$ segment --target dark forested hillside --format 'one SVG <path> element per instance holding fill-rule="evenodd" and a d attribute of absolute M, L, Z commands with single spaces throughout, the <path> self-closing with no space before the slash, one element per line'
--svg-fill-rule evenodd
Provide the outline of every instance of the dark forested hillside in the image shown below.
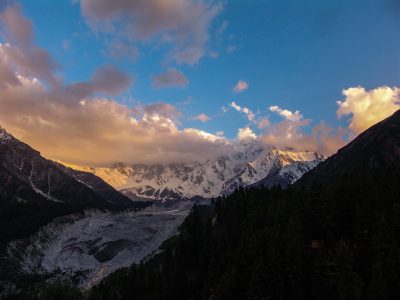
<path fill-rule="evenodd" d="M 400 189 L 396 183 L 400 175 L 398 171 L 386 170 L 390 178 L 353 173 L 348 177 L 343 177 L 330 187 L 313 186 L 312 191 L 296 189 L 282 190 L 278 188 L 239 190 L 229 197 L 215 202 L 213 217 L 201 207 L 196 207 L 183 225 L 181 234 L 165 243 L 163 251 L 148 262 L 114 274 L 92 291 L 92 299 L 379 299 L 396 299 L 400 293 Z"/>
<path fill-rule="evenodd" d="M 166 242 L 161 253 L 144 263 L 113 274 L 92 291 L 90 299 L 398 299 L 400 292 L 400 170 L 400 133 L 400 113 L 397 114 L 373 127 L 309 174 L 295 186 L 285 190 L 279 188 L 239 190 L 227 198 L 218 199 L 211 208 L 194 207 L 191 214 L 182 226 L 180 235 Z M 325 175 L 329 180 L 323 180 Z"/>

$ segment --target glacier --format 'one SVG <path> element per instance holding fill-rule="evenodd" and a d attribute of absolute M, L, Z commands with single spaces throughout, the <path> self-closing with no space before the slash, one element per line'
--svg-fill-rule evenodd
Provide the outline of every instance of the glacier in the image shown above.
<path fill-rule="evenodd" d="M 152 206 L 140 212 L 130 211 L 117 213 L 96 211 L 87 211 L 83 214 L 59 218 L 53 221 L 28 238 L 11 242 L 7 250 L 9 260 L 14 261 L 22 273 L 29 274 L 42 275 L 50 280 L 57 278 L 65 280 L 75 280 L 77 285 L 83 289 L 87 289 L 98 283 L 105 277 L 116 270 L 140 262 L 159 248 L 164 241 L 175 234 L 190 210 L 192 203 L 180 203 L 169 209 Z"/>

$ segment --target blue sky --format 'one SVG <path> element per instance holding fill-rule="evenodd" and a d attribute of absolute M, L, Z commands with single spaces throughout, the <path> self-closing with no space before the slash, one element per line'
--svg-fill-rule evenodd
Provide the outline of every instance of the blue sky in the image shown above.
<path fill-rule="evenodd" d="M 219 115 L 222 107 L 233 101 L 252 109 L 267 112 L 268 106 L 277 105 L 292 110 L 300 110 L 302 114 L 316 122 L 323 120 L 334 125 L 338 122 L 335 112 L 337 108 L 336 101 L 343 98 L 341 91 L 346 88 L 360 85 L 370 89 L 383 85 L 396 86 L 400 80 L 400 11 L 396 12 L 389 1 L 227 1 L 222 12 L 211 24 L 215 31 L 224 21 L 228 22 L 227 29 L 219 36 L 213 32 L 206 49 L 219 53 L 218 58 L 204 57 L 195 66 L 176 66 L 188 77 L 190 84 L 184 88 L 156 90 L 151 87 L 150 77 L 166 69 L 162 66 L 163 50 L 152 50 L 150 46 L 140 45 L 141 53 L 137 60 L 124 59 L 116 62 L 103 52 L 110 37 L 92 32 L 81 15 L 79 4 L 74 4 L 69 1 L 21 1 L 26 15 L 33 20 L 38 43 L 52 53 L 61 66 L 61 73 L 67 81 L 72 82 L 86 79 L 98 67 L 104 64 L 114 64 L 136 77 L 129 92 L 118 99 L 132 105 L 139 101 L 146 103 L 164 101 L 175 105 L 187 99 L 193 99 L 190 104 L 182 107 L 188 115 L 206 114 L 210 116 Z M 236 135 L 238 129 L 247 123 L 244 117 L 240 118 L 231 110 L 225 116 L 217 117 L 204 124 L 186 118 L 182 120 L 185 124 L 214 132 L 222 129 L 228 137 Z M 232 88 L 240 78 L 249 83 L 249 89 L 238 95 L 232 94 Z M 237 48 L 231 53 L 227 53 L 226 48 L 231 46 Z"/>
<path fill-rule="evenodd" d="M 266 118 L 272 123 L 282 122 L 282 117 L 270 110 L 271 105 L 294 112 L 299 111 L 303 119 L 310 119 L 311 123 L 303 128 L 306 133 L 322 121 L 334 128 L 340 127 L 347 128 L 352 120 L 352 112 L 343 113 L 343 118 L 337 118 L 338 100 L 346 100 L 342 90 L 362 86 L 368 93 L 379 87 L 386 86 L 393 88 L 400 84 L 400 3 L 395 0 L 372 1 L 367 0 L 325 1 L 288 0 L 280 1 L 265 0 L 245 1 L 240 0 L 222 1 L 197 1 L 215 9 L 207 24 L 207 29 L 194 39 L 200 39 L 206 35 L 208 39 L 199 46 L 204 53 L 193 63 L 179 62 L 175 59 L 168 59 L 173 43 L 180 39 L 173 37 L 172 45 L 163 41 L 164 36 L 161 29 L 150 37 L 131 37 L 123 22 L 130 24 L 128 19 L 141 16 L 135 12 L 116 21 L 118 25 L 110 31 L 92 23 L 95 6 L 91 0 L 78 1 L 20 0 L 23 16 L 32 21 L 35 34 L 35 44 L 48 51 L 60 67 L 56 73 L 62 77 L 65 85 L 88 80 L 96 70 L 105 65 L 113 65 L 133 78 L 133 84 L 121 93 L 112 95 L 112 99 L 131 107 L 159 102 L 170 104 L 182 113 L 179 120 L 179 128 L 196 128 L 212 133 L 222 131 L 229 140 L 235 138 L 239 129 L 248 126 L 258 135 L 264 130 L 230 105 L 231 101 L 254 112 L 257 119 Z M 189 84 L 178 87 L 155 88 L 152 84 L 152 77 L 173 69 L 186 77 Z M 107 50 L 113 43 L 120 43 L 137 51 L 134 55 L 114 57 Z M 239 79 L 248 83 L 248 89 L 237 94 L 232 90 Z M 192 117 L 202 113 L 208 116 L 209 120 L 202 122 Z M 106 23 L 108 18 L 96 14 L 96 21 Z M 126 0 L 121 2 L 131 3 L 144 1 Z M 197 2 L 190 0 L 181 0 L 191 4 Z M 85 12 L 84 1 L 89 5 Z"/>

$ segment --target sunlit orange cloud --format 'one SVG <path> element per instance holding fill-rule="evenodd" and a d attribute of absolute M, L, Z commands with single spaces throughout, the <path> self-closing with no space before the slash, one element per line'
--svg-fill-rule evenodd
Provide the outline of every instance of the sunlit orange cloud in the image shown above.
<path fill-rule="evenodd" d="M 24 141 L 43 152 L 46 157 L 70 163 L 97 166 L 102 166 L 121 161 L 129 163 L 149 163 L 193 161 L 224 153 L 228 150 L 225 139 L 211 134 L 206 135 L 196 130 L 180 130 L 174 120 L 179 117 L 179 112 L 167 104 L 161 104 L 131 108 L 112 100 L 95 98 L 67 101 L 66 95 L 60 91 L 56 92 L 48 91 L 39 81 L 23 79 L 19 86 L 10 86 L 5 89 L 0 89 L 0 124 Z"/>
<path fill-rule="evenodd" d="M 260 139 L 266 143 L 274 145 L 281 148 L 287 148 L 304 151 L 315 151 L 329 156 L 333 154 L 340 148 L 357 136 L 357 135 L 375 124 L 391 115 L 400 108 L 400 89 L 396 87 L 392 88 L 385 86 L 376 88 L 369 91 L 360 86 L 350 88 L 343 90 L 344 99 L 337 102 L 338 106 L 337 113 L 337 117 L 348 117 L 348 128 L 339 127 L 335 128 L 331 128 L 327 124 L 323 123 L 313 127 L 311 134 L 304 134 L 302 129 L 310 124 L 311 120 L 304 119 L 299 111 L 294 112 L 275 106 L 270 106 L 270 111 L 274 112 L 286 119 L 279 123 L 270 125 L 265 133 L 260 136 Z"/>
<path fill-rule="evenodd" d="M 95 95 L 117 95 L 131 86 L 133 80 L 130 76 L 110 66 L 100 67 L 89 80 L 67 85 L 53 75 L 56 68 L 50 54 L 43 49 L 33 44 L 33 35 L 31 23 L 21 13 L 21 7 L 13 5 L 6 8 L 0 15 L 0 24 L 5 34 L 4 39 L 15 44 L 0 44 L 0 78 L 3 82 L 0 86 L 0 124 L 16 136 L 42 152 L 47 157 L 69 163 L 97 166 L 103 166 L 122 161 L 129 163 L 146 163 L 191 161 L 205 158 L 227 152 L 227 141 L 221 137 L 193 129 L 178 129 L 180 112 L 170 105 L 163 103 L 159 103 L 131 108 L 108 98 L 100 98 Z"/>
<path fill-rule="evenodd" d="M 338 102 L 339 108 L 337 111 L 337 115 L 341 117 L 350 115 L 349 128 L 356 134 L 360 133 L 371 126 L 391 115 L 400 108 L 400 89 L 396 87 L 392 88 L 385 86 L 379 87 L 368 91 L 360 86 L 343 90 L 343 92 L 345 99 Z"/>
<path fill-rule="evenodd" d="M 310 120 L 300 120 L 296 121 L 284 120 L 284 121 L 271 125 L 266 132 L 260 135 L 259 139 L 266 144 L 273 145 L 280 149 L 287 149 L 297 151 L 312 151 L 329 156 L 335 153 L 340 148 L 345 145 L 348 141 L 346 138 L 347 132 L 344 128 L 340 128 L 333 129 L 323 123 L 313 127 L 311 133 L 309 134 L 303 132 L 303 128 L 309 126 Z"/>

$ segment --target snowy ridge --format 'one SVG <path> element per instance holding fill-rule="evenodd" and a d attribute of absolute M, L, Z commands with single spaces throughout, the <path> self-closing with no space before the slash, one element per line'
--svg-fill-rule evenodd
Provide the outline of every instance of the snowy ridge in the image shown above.
<path fill-rule="evenodd" d="M 204 162 L 183 163 L 160 165 L 133 165 L 117 164 L 110 168 L 84 168 L 85 171 L 91 172 L 100 177 L 108 183 L 121 191 L 124 195 L 136 200 L 184 200 L 199 196 L 206 198 L 216 197 L 229 194 L 239 187 L 251 185 L 269 176 L 279 176 L 285 179 L 285 184 L 289 184 L 294 182 L 324 159 L 324 157 L 313 152 L 304 152 L 284 151 L 271 147 L 265 147 L 257 143 L 243 145 L 240 150 L 213 160 L 208 160 Z"/>
<path fill-rule="evenodd" d="M 303 174 L 309 171 L 314 168 L 319 164 L 320 160 L 312 160 L 314 161 L 301 162 L 303 161 L 296 162 L 292 164 L 282 167 L 278 174 L 282 176 L 282 177 L 289 178 L 292 184 L 293 183 L 297 181 L 297 180 L 301 178 Z"/>

